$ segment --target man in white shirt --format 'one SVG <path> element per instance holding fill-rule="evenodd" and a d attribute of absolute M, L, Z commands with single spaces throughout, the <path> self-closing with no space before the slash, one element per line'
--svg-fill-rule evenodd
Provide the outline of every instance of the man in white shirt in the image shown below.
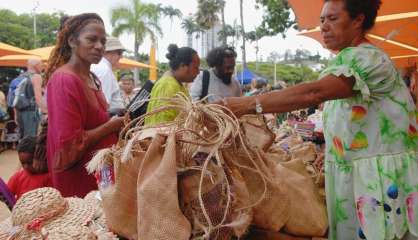
<path fill-rule="evenodd" d="M 98 78 L 101 82 L 101 86 L 107 102 L 109 105 L 109 109 L 119 109 L 124 108 L 123 101 L 121 97 L 120 90 L 117 80 L 113 72 L 112 68 L 116 67 L 118 63 L 122 56 L 123 51 L 125 50 L 118 38 L 112 37 L 107 37 L 105 52 L 104 56 L 98 64 L 91 64 L 91 70 Z"/>

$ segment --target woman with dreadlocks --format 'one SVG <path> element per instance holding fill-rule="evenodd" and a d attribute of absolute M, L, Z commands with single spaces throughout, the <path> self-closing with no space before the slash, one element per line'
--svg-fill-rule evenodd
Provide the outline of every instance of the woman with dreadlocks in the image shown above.
<path fill-rule="evenodd" d="M 117 142 L 117 133 L 123 125 L 123 117 L 109 119 L 107 112 L 107 105 L 98 80 L 90 71 L 90 65 L 99 62 L 103 55 L 106 39 L 104 24 L 101 18 L 97 14 L 87 13 L 74 16 L 68 19 L 58 35 L 56 46 L 50 57 L 46 74 L 48 95 L 47 100 L 49 115 L 48 123 L 47 148 L 48 167 L 51 172 L 54 187 L 61 191 L 63 196 L 68 197 L 72 196 L 83 197 L 92 190 L 97 189 L 97 185 L 93 176 L 87 174 L 85 164 L 91 160 L 93 153 L 100 149 L 108 147 Z"/>

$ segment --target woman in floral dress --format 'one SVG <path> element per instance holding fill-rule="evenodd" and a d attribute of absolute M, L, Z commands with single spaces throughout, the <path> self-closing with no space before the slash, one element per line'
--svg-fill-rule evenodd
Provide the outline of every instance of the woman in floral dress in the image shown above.
<path fill-rule="evenodd" d="M 408 90 L 390 59 L 384 52 L 369 42 L 365 37 L 368 30 L 373 27 L 381 1 L 377 0 L 325 0 L 321 15 L 321 31 L 326 47 L 339 53 L 336 57 L 322 73 L 318 81 L 302 84 L 279 91 L 255 97 L 239 98 L 229 98 L 222 102 L 237 115 L 259 112 L 268 113 L 280 113 L 308 107 L 326 101 L 324 112 L 324 132 L 326 140 L 326 160 L 325 164 L 327 204 L 329 220 L 329 239 L 367 239 L 378 240 L 415 238 L 418 234 L 418 164 L 417 160 L 418 140 L 418 115 Z"/>

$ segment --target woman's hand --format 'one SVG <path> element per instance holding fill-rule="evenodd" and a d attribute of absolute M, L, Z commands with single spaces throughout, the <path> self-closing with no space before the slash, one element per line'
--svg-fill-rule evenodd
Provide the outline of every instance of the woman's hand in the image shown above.
<path fill-rule="evenodd" d="M 110 125 L 109 127 L 111 128 L 112 132 L 118 132 L 122 129 L 124 125 L 124 121 L 125 117 L 119 117 L 115 116 L 111 118 L 108 123 Z"/>

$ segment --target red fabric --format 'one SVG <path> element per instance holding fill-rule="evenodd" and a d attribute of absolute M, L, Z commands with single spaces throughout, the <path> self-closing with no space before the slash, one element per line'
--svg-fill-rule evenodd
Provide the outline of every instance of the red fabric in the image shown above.
<path fill-rule="evenodd" d="M 83 197 L 91 191 L 97 189 L 96 181 L 93 175 L 88 175 L 85 166 L 96 151 L 110 146 L 117 142 L 117 135 L 113 134 L 109 135 L 96 144 L 90 147 L 84 152 L 80 151 L 85 143 L 86 131 L 94 129 L 108 121 L 109 117 L 107 113 L 107 103 L 101 90 L 99 91 L 89 88 L 86 83 L 75 74 L 63 68 L 59 68 L 52 76 L 47 85 L 48 123 L 47 150 L 48 166 L 51 172 L 53 186 L 59 190 L 64 197 L 73 197 L 71 196 Z M 65 164 L 71 159 L 71 165 Z M 64 165 L 66 170 L 61 170 Z"/>
<path fill-rule="evenodd" d="M 52 183 L 51 178 L 49 173 L 39 174 L 32 174 L 27 171 L 22 169 L 14 174 L 9 180 L 7 185 L 8 185 L 9 190 L 15 195 L 16 199 L 16 200 L 20 198 L 22 194 L 35 189 L 45 187 L 52 187 Z"/>

